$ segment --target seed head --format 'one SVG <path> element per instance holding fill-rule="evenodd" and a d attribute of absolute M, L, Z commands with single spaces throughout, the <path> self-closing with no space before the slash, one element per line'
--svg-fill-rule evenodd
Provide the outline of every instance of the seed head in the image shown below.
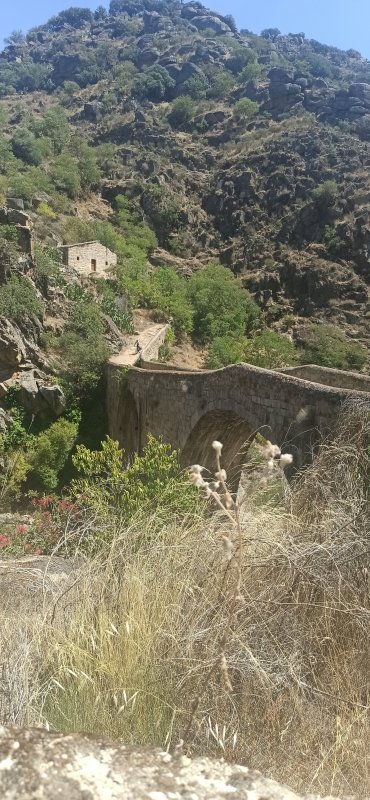
<path fill-rule="evenodd" d="M 280 466 L 283 470 L 287 466 L 293 462 L 293 456 L 294 455 L 286 453 L 288 454 L 283 454 L 280 456 L 279 463 Z"/>
<path fill-rule="evenodd" d="M 223 445 L 218 441 L 216 440 L 212 442 L 212 448 L 214 449 L 217 456 L 220 457 Z"/>
<path fill-rule="evenodd" d="M 221 470 L 215 473 L 215 477 L 220 481 L 226 481 L 227 478 L 227 474 L 225 470 L 223 469 L 221 469 Z"/>
<path fill-rule="evenodd" d="M 195 464 L 189 467 L 189 472 L 192 473 L 196 473 L 200 474 L 204 469 L 204 467 L 198 464 Z"/>

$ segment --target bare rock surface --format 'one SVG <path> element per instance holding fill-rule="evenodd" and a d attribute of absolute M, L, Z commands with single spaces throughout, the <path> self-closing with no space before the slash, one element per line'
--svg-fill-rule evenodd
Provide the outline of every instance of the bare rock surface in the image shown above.
<path fill-rule="evenodd" d="M 221 800 L 226 797 L 235 800 L 298 800 L 299 796 L 287 788 L 247 768 L 205 758 L 192 759 L 180 754 L 172 756 L 163 752 L 142 748 L 126 747 L 101 738 L 85 735 L 67 735 L 52 733 L 39 729 L 0 728 L 0 795 L 3 800 Z"/>

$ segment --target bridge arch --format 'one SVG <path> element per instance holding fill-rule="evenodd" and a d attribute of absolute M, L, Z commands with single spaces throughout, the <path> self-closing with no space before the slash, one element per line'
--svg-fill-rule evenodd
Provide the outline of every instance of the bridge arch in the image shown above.
<path fill-rule="evenodd" d="M 185 468 L 194 463 L 201 464 L 213 474 L 215 470 L 215 457 L 211 442 L 217 440 L 223 443 L 222 458 L 222 466 L 227 471 L 229 483 L 232 489 L 237 488 L 242 468 L 246 460 L 249 447 L 254 438 L 256 432 L 245 418 L 234 411 L 216 408 L 207 411 L 199 417 L 189 434 L 181 453 L 181 465 Z"/>

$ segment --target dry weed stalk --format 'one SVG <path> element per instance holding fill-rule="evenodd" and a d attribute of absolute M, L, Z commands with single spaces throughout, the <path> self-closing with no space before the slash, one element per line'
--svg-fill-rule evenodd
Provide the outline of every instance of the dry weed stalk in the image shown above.
<path fill-rule="evenodd" d="M 227 473 L 221 466 L 222 443 L 216 440 L 212 444 L 216 461 L 216 469 L 213 479 L 206 481 L 203 476 L 205 468 L 197 463 L 189 468 L 189 479 L 198 488 L 204 491 L 207 498 L 214 501 L 220 510 L 231 522 L 236 535 L 235 544 L 228 534 L 222 534 L 222 540 L 227 562 L 222 584 L 224 581 L 226 572 L 232 564 L 235 568 L 235 574 L 228 613 L 222 633 L 217 646 L 217 655 L 206 674 L 199 691 L 192 703 L 190 716 L 184 732 L 183 742 L 187 741 L 201 700 L 214 673 L 219 669 L 226 689 L 229 693 L 233 689 L 228 670 L 226 656 L 226 648 L 234 620 L 243 606 L 244 602 L 242 591 L 243 537 L 240 510 L 245 497 L 241 500 L 232 496 L 227 484 Z M 279 447 L 268 441 L 262 451 L 267 464 L 261 479 L 264 485 L 277 467 L 283 470 L 292 463 L 294 457 L 290 454 L 282 454 Z"/>

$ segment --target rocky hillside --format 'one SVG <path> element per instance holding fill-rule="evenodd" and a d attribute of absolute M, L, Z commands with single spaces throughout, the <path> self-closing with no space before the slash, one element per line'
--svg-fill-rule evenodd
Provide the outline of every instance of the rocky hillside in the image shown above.
<path fill-rule="evenodd" d="M 3 125 L 0 159 L 2 193 L 19 196 L 30 209 L 37 237 L 50 245 L 88 236 L 92 228 L 68 225 L 68 219 L 117 221 L 112 215 L 116 197 L 125 197 L 131 224 L 144 223 L 155 235 L 146 248 L 152 265 L 173 265 L 179 274 L 188 275 L 214 258 L 233 271 L 253 294 L 268 323 L 304 342 L 306 320 L 324 320 L 340 327 L 349 336 L 367 345 L 370 338 L 369 272 L 370 211 L 370 63 L 354 50 L 344 52 L 305 38 L 304 32 L 282 36 L 277 29 L 266 30 L 259 36 L 247 30 L 238 31 L 233 18 L 215 13 L 198 2 L 182 3 L 165 0 L 112 0 L 108 11 L 71 8 L 24 35 L 14 31 L 0 57 L 0 87 Z M 128 223 L 120 231 L 127 236 Z"/>

